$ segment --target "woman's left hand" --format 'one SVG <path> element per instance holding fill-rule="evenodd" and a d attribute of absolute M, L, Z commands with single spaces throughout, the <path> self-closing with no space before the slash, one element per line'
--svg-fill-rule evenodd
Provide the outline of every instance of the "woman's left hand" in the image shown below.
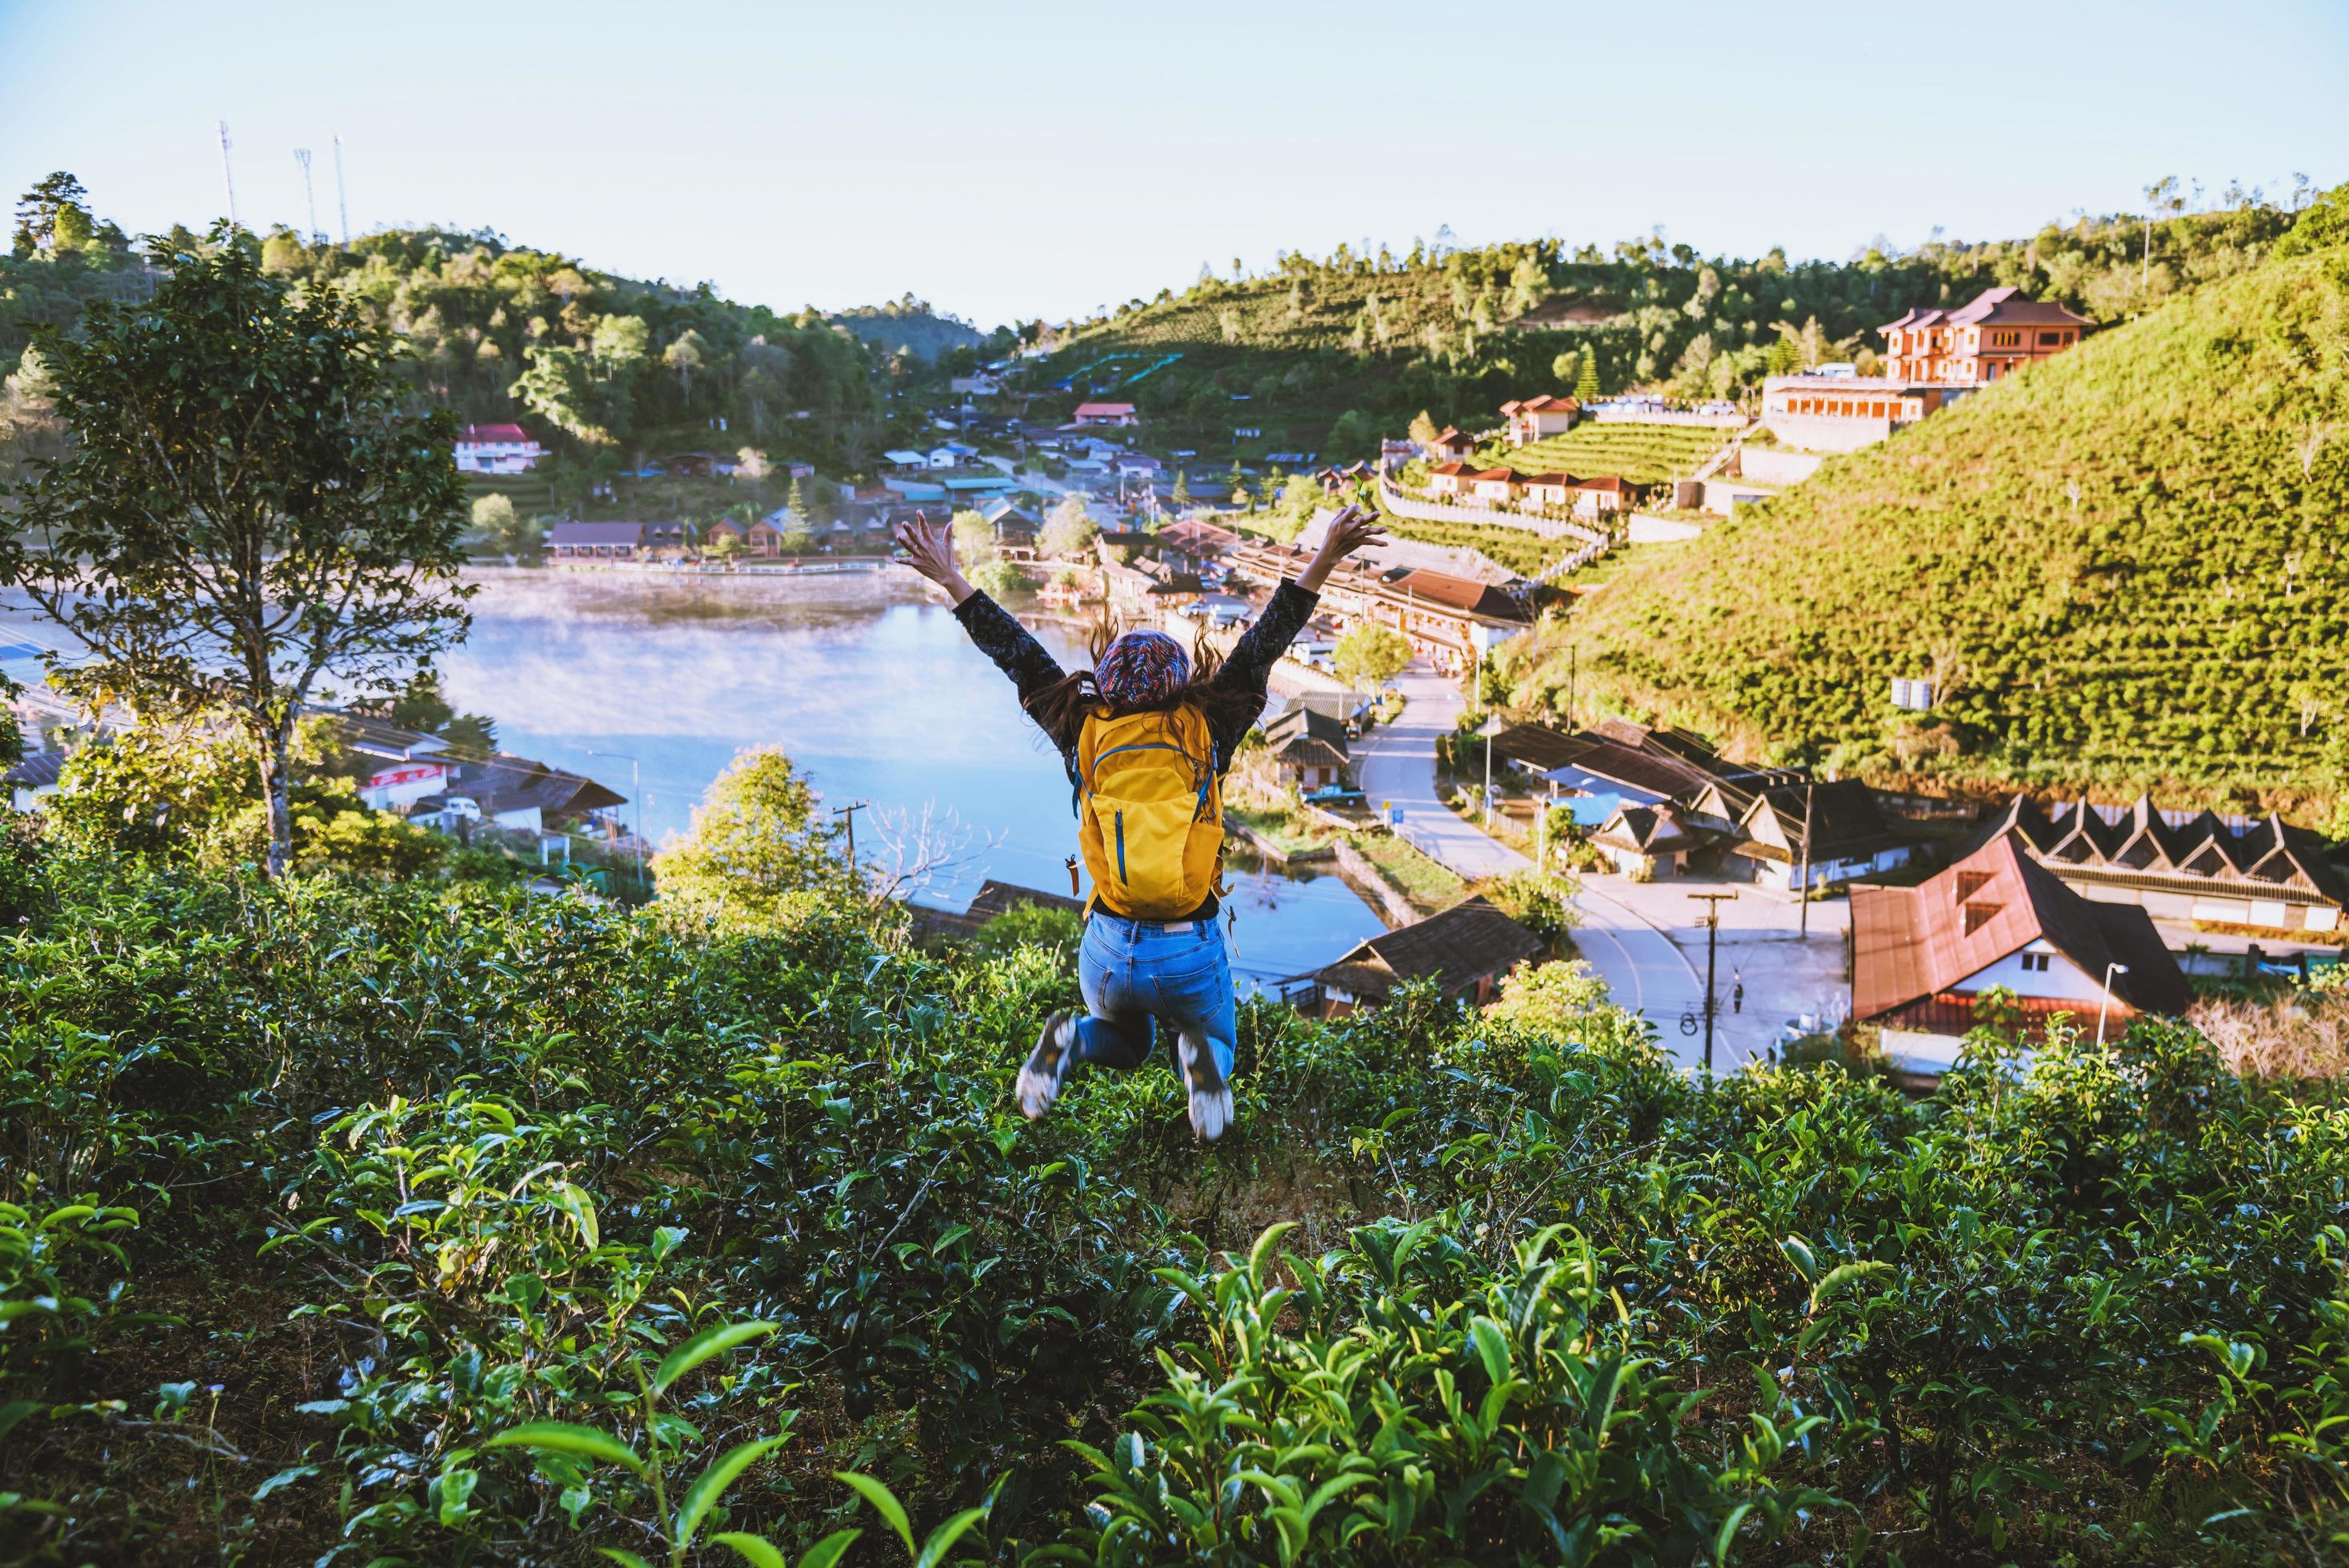
<path fill-rule="evenodd" d="M 897 523 L 893 531 L 895 541 L 906 552 L 907 563 L 921 575 L 946 590 L 957 606 L 976 591 L 960 573 L 954 561 L 951 524 L 929 522 L 925 513 L 917 513 L 912 521 Z"/>
<path fill-rule="evenodd" d="M 1358 550 L 1384 541 L 1387 536 L 1374 511 L 1349 504 L 1331 520 L 1320 547 L 1299 580 L 1299 586 L 1317 593 L 1338 562 Z"/>

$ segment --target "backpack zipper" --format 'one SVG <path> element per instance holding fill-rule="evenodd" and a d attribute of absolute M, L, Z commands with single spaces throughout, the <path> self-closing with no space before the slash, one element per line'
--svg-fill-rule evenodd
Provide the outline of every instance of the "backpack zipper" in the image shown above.
<path fill-rule="evenodd" d="M 1125 855 L 1125 844 L 1123 824 L 1123 812 L 1121 809 L 1114 816 L 1115 842 L 1119 878 L 1121 884 L 1128 882 Z"/>

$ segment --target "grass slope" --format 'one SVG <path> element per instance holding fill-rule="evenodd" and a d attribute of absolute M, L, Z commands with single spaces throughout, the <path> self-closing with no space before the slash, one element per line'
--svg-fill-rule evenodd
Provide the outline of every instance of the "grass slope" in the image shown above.
<path fill-rule="evenodd" d="M 2203 290 L 1862 453 L 1832 460 L 1808 483 L 1741 516 L 1595 600 L 1574 625 L 1585 680 L 1622 705 L 1713 730 L 1754 750 L 1824 755 L 1849 768 L 1990 782 L 2260 797 L 2281 803 L 2339 791 L 2349 607 L 2340 556 L 2349 500 L 2349 439 L 2343 436 L 2349 353 L 2349 252 L 2284 261 Z M 1937 676 L 1943 702 L 1930 716 L 1889 707 L 1889 679 Z"/>

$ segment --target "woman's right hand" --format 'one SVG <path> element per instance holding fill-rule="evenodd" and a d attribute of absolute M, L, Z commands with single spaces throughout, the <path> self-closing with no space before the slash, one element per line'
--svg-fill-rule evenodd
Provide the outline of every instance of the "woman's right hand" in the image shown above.
<path fill-rule="evenodd" d="M 956 568 L 950 523 L 930 523 L 925 513 L 917 512 L 913 521 L 898 523 L 893 531 L 896 542 L 906 552 L 907 562 L 921 575 L 947 591 L 957 607 L 976 591 Z"/>

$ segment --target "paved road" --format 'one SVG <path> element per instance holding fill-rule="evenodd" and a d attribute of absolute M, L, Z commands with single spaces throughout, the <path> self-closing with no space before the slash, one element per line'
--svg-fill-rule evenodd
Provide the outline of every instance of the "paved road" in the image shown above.
<path fill-rule="evenodd" d="M 1530 868 L 1531 860 L 1457 817 L 1438 799 L 1435 790 L 1435 740 L 1454 726 L 1464 704 L 1455 682 L 1415 665 L 1396 681 L 1408 701 L 1402 719 L 1396 725 L 1376 727 L 1356 752 L 1360 782 L 1373 810 L 1391 801 L 1403 812 L 1400 833 L 1432 857 L 1470 880 L 1511 874 Z"/>

